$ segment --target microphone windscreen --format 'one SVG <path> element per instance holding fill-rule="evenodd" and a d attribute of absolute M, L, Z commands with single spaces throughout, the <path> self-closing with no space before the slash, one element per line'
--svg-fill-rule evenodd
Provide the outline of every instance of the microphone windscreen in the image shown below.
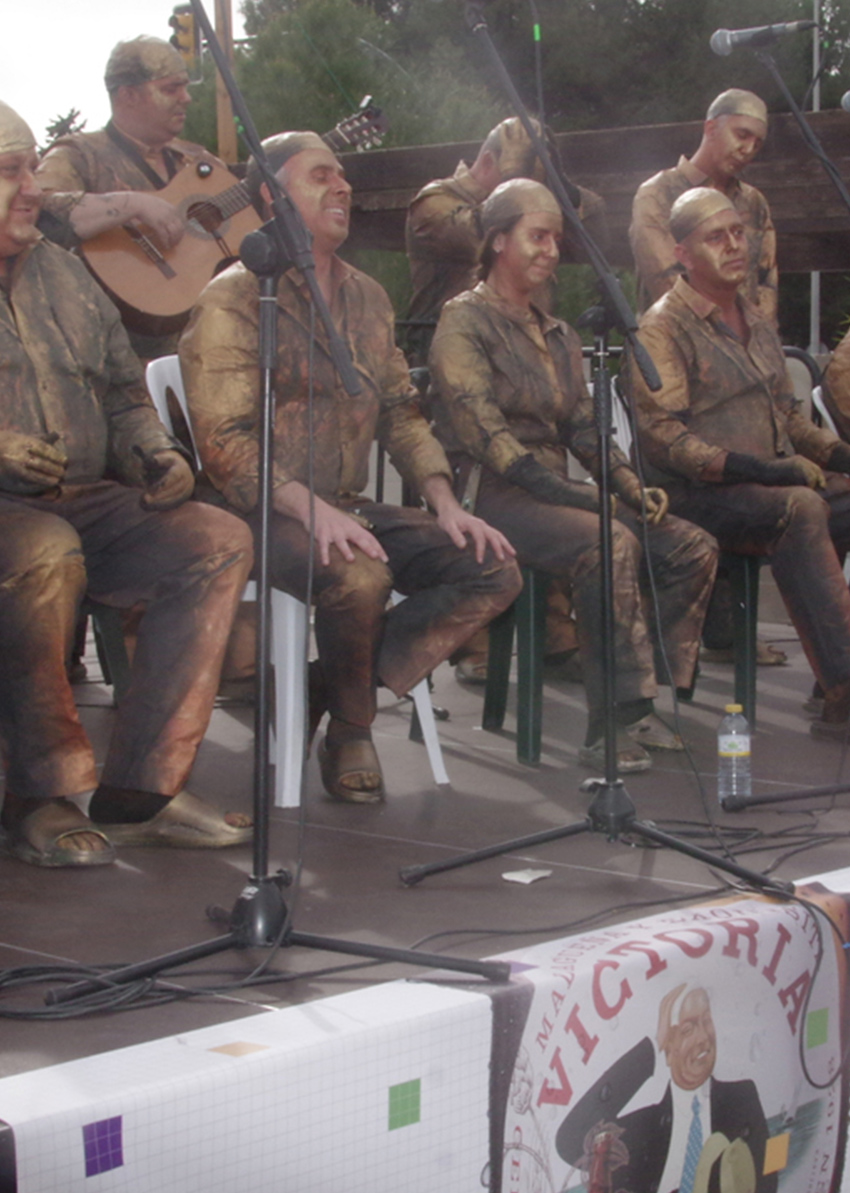
<path fill-rule="evenodd" d="M 727 56 L 731 53 L 732 47 L 732 43 L 729 30 L 723 29 L 718 29 L 712 35 L 710 39 L 710 47 L 714 53 L 720 56 Z"/>
<path fill-rule="evenodd" d="M 846 112 L 850 113 L 850 90 L 842 96 L 840 103 L 841 108 Z"/>

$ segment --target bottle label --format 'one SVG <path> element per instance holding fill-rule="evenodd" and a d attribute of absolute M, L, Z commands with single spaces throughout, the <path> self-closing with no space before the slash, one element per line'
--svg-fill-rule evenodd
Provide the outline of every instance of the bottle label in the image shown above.
<path fill-rule="evenodd" d="M 741 758 L 750 756 L 750 735 L 732 734 L 720 734 L 718 738 L 718 756 L 725 758 Z"/>

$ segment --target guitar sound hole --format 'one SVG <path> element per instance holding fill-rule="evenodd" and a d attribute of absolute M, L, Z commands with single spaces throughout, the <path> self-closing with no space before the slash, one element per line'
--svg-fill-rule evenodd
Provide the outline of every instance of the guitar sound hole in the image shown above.
<path fill-rule="evenodd" d="M 224 221 L 221 213 L 213 203 L 202 201 L 190 205 L 186 213 L 187 219 L 196 222 L 209 234 L 214 235 L 222 225 Z"/>

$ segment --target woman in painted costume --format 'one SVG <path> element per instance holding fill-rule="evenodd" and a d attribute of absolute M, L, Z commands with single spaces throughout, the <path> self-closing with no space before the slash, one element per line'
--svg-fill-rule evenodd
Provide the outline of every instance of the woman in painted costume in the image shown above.
<path fill-rule="evenodd" d="M 482 282 L 445 305 L 433 342 L 430 361 L 437 430 L 447 449 L 461 490 L 475 491 L 475 511 L 504 533 L 516 548 L 518 562 L 571 582 L 590 719 L 579 761 L 598 768 L 604 761 L 598 489 L 567 478 L 568 448 L 597 480 L 600 472 L 599 443 L 592 403 L 583 379 L 580 339 L 569 326 L 536 308 L 532 292 L 551 276 L 557 266 L 563 221 L 558 203 L 545 186 L 524 178 L 501 183 L 483 204 Z M 651 765 L 647 749 L 679 750 L 683 743 L 655 714 L 656 672 L 682 690 L 690 690 L 694 680 L 701 628 L 716 569 L 716 544 L 711 535 L 685 521 L 666 516 L 667 498 L 661 490 L 644 489 L 625 454 L 613 448 L 610 474 L 616 499 L 613 552 L 618 767 L 623 772 L 645 770 Z M 659 604 L 661 635 L 650 633 L 643 594 L 642 516 L 648 524 L 649 549 Z"/>

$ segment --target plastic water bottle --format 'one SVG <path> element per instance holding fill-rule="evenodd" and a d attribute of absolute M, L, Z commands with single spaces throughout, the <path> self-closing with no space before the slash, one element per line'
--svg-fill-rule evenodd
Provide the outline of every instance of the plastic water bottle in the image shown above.
<path fill-rule="evenodd" d="M 719 725 L 717 738 L 718 772 L 717 788 L 719 802 L 725 805 L 727 800 L 747 800 L 751 795 L 751 747 L 750 730 L 740 704 L 727 704 L 725 708 L 725 715 Z"/>

